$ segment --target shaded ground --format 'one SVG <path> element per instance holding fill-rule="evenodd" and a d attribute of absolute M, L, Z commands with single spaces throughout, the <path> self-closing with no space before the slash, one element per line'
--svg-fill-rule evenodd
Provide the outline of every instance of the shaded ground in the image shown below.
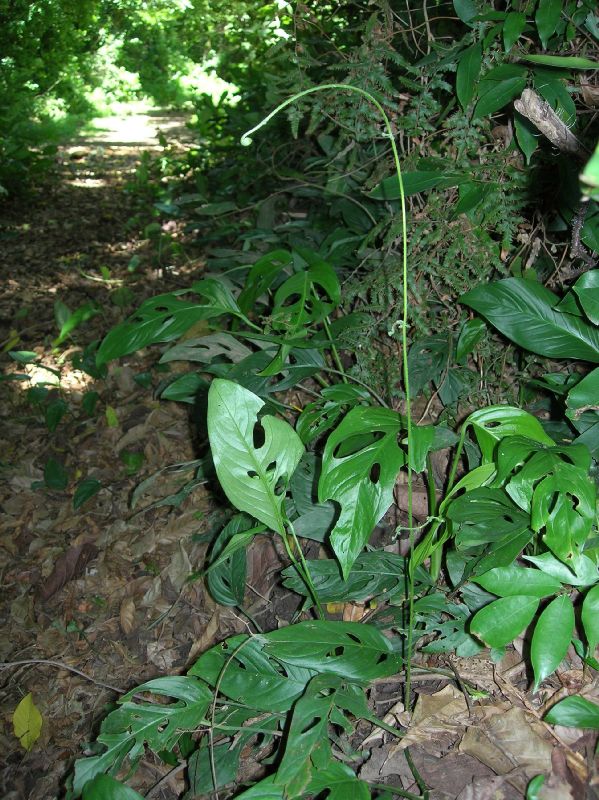
<path fill-rule="evenodd" d="M 229 609 L 216 606 L 201 583 L 185 584 L 188 575 L 202 566 L 211 534 L 222 525 L 223 515 L 208 487 L 200 484 L 180 505 L 154 505 L 193 478 L 191 468 L 165 471 L 135 494 L 137 505 L 131 509 L 132 494 L 141 482 L 166 466 L 196 459 L 194 416 L 176 404 L 158 403 L 144 379 L 157 354 L 141 352 L 112 366 L 106 379 L 95 381 L 72 367 L 71 358 L 149 295 L 189 285 L 202 271 L 202 261 L 191 253 L 158 271 L 153 250 L 134 221 L 135 197 L 126 190 L 144 151 L 158 152 L 157 127 L 183 147 L 189 135 L 181 118 L 156 112 L 102 123 L 104 130 L 60 150 L 60 176 L 25 202 L 12 203 L 4 211 L 0 259 L 5 279 L 0 290 L 0 317 L 4 371 L 25 373 L 29 380 L 0 383 L 3 444 L 0 525 L 0 567 L 3 581 L 0 692 L 0 746 L 4 763 L 0 791 L 5 799 L 60 797 L 62 782 L 118 694 L 153 676 L 183 671 L 203 650 L 232 633 L 246 630 L 247 623 Z M 417 676 L 418 707 L 407 742 L 435 800 L 509 800 L 523 797 L 529 778 L 553 769 L 554 800 L 579 800 L 593 779 L 592 737 L 563 729 L 556 735 L 539 720 L 543 708 L 526 693 L 528 684 L 520 651 L 512 650 L 497 669 L 486 659 L 438 659 L 427 664 L 438 671 Z M 282 560 L 270 539 L 262 538 L 251 549 L 246 608 L 268 629 L 290 621 L 294 603 L 274 585 Z M 392 776 L 395 784 L 416 792 L 401 746 L 376 731 L 358 746 L 373 750 L 360 775 L 378 784 Z M 11 717 L 17 703 L 30 691 L 44 719 L 40 741 L 26 754 L 13 735 Z M 73 332 L 72 341 L 52 352 L 57 299 L 72 311 L 86 303 L 97 303 L 101 312 Z M 372 699 L 376 713 L 405 722 L 400 704 L 402 675 L 375 690 Z M 553 688 L 576 690 L 590 683 L 573 653 L 567 669 L 560 672 Z M 149 791 L 170 768 L 149 758 L 140 769 L 138 785 Z M 74 491 L 83 478 L 98 480 L 103 488 L 76 511 L 73 507 Z M 35 350 L 44 366 L 18 368 L 7 355 L 7 350 Z M 181 793 L 183 775 L 179 770 L 151 796 L 174 799 Z M 48 407 L 62 399 L 67 410 L 52 433 Z M 35 381 L 49 389 L 49 395 L 33 403 L 27 391 Z M 465 682 L 482 693 L 476 700 L 461 692 Z M 55 466 L 64 467 L 67 485 L 57 486 Z M 89 408 L 89 391 L 98 392 L 95 408 Z M 345 617 L 359 619 L 360 609 L 349 608 Z M 149 378 L 155 389 L 161 374 Z"/>

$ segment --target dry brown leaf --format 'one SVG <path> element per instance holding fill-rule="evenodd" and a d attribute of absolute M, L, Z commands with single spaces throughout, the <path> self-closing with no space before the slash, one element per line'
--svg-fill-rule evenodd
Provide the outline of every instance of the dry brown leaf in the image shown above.
<path fill-rule="evenodd" d="M 452 685 L 449 684 L 433 695 L 419 695 L 407 734 L 397 744 L 391 754 L 396 750 L 404 749 L 413 744 L 420 742 L 427 742 L 434 738 L 445 734 L 455 738 L 460 728 L 469 722 L 469 710 L 463 694 Z"/>
<path fill-rule="evenodd" d="M 122 630 L 127 636 L 135 629 L 135 614 L 136 608 L 134 599 L 131 597 L 126 597 L 121 604 L 119 616 L 119 623 Z"/>
<path fill-rule="evenodd" d="M 86 566 L 99 552 L 97 547 L 88 541 L 81 544 L 70 548 L 59 557 L 52 572 L 41 587 L 39 592 L 42 600 L 47 601 L 67 583 L 83 574 Z"/>

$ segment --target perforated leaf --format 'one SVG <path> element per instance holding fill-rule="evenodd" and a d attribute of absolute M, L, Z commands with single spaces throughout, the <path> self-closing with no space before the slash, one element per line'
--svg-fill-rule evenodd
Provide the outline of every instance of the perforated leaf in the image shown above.
<path fill-rule="evenodd" d="M 289 481 L 304 451 L 301 441 L 296 433 L 286 421 L 272 416 L 261 417 L 258 425 L 258 415 L 264 405 L 263 401 L 251 392 L 235 383 L 221 379 L 215 379 L 210 388 L 208 398 L 208 431 L 213 459 L 217 475 L 224 492 L 235 507 L 246 512 L 281 534 L 285 534 L 285 519 L 283 504 Z M 255 428 L 257 434 L 263 434 L 263 445 L 256 447 L 254 443 Z"/>
<path fill-rule="evenodd" d="M 392 503 L 394 485 L 400 468 L 405 462 L 405 455 L 396 442 L 402 426 L 399 415 L 387 409 L 356 407 L 351 410 L 328 439 L 325 447 L 318 492 L 320 501 L 333 500 L 341 505 L 339 517 L 330 535 L 330 540 L 345 578 L 370 535 L 374 527 Z"/>

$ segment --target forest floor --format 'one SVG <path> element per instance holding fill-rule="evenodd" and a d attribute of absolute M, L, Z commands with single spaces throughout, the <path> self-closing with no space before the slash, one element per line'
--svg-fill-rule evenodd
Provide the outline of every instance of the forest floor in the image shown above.
<path fill-rule="evenodd" d="M 7 800 L 42 800 L 61 796 L 66 776 L 97 733 L 100 721 L 121 693 L 154 676 L 184 672 L 204 650 L 231 634 L 247 631 L 248 623 L 231 609 L 216 605 L 201 582 L 186 583 L 189 574 L 203 566 L 209 542 L 226 514 L 202 484 L 178 504 L 159 505 L 192 478 L 197 428 L 193 413 L 174 403 L 157 402 L 146 379 L 157 354 L 143 351 L 110 366 L 106 379 L 94 380 L 72 365 L 71 356 L 92 340 L 100 338 L 148 296 L 189 286 L 202 272 L 204 265 L 175 223 L 167 223 L 172 240 L 180 242 L 186 255 L 158 265 L 152 243 L 140 230 L 136 193 L 128 190 L 144 152 L 159 154 L 158 129 L 183 149 L 191 138 L 183 117 L 156 111 L 102 121 L 102 130 L 60 147 L 58 175 L 25 201 L 7 203 L 2 215 L 0 313 L 3 371 L 28 377 L 1 383 L 2 475 L 0 522 L 0 568 L 2 576 L 0 659 L 0 748 L 3 762 L 0 795 Z M 582 797 L 592 741 L 569 740 L 569 729 L 559 729 L 559 739 L 541 722 L 526 693 L 527 681 L 521 654 L 514 650 L 498 672 L 486 658 L 428 661 L 439 669 L 414 682 L 419 704 L 407 740 L 433 800 L 518 800 L 532 774 L 553 770 L 554 800 Z M 298 604 L 275 583 L 284 559 L 271 539 L 259 536 L 250 549 L 246 609 L 267 630 L 286 624 Z M 394 783 L 417 793 L 401 746 L 375 733 L 367 745 L 373 752 L 360 773 L 364 780 L 381 783 L 394 775 Z M 171 767 L 157 759 L 145 759 L 137 775 L 136 786 L 156 798 L 177 798 L 183 790 L 183 772 L 175 769 L 167 782 L 160 782 Z M 30 691 L 43 719 L 41 737 L 26 753 L 12 732 L 12 712 Z M 75 329 L 69 342 L 53 347 L 62 303 L 72 312 L 88 302 L 100 311 Z M 75 511 L 72 500 L 77 484 L 94 478 L 103 488 Z M 400 675 L 375 710 L 399 715 Z M 21 366 L 10 359 L 8 351 L 34 351 L 38 362 Z M 480 707 L 462 688 L 467 683 L 490 701 Z M 561 673 L 562 682 L 579 683 L 581 666 L 575 664 L 571 674 Z M 35 385 L 48 388 L 46 397 L 30 390 Z M 54 429 L 56 408 L 65 412 Z M 90 392 L 99 394 L 92 410 Z"/>

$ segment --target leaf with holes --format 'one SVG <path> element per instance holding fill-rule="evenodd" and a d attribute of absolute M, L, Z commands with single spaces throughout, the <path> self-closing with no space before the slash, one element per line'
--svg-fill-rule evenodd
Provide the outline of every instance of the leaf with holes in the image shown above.
<path fill-rule="evenodd" d="M 319 482 L 319 501 L 333 500 L 341 506 L 340 515 L 330 536 L 331 544 L 341 566 L 343 575 L 346 579 L 352 566 L 371 534 L 374 527 L 393 502 L 393 489 L 399 470 L 405 462 L 405 455 L 398 445 L 398 438 L 401 428 L 401 420 L 399 414 L 387 409 L 363 407 L 356 407 L 351 410 L 328 439 L 324 450 L 321 476 Z"/>
<path fill-rule="evenodd" d="M 93 780 L 86 784 L 83 793 L 83 800 L 143 800 L 143 796 L 131 788 L 124 785 L 111 776 L 102 774 L 96 776 Z"/>
<path fill-rule="evenodd" d="M 210 388 L 208 398 L 208 432 L 213 460 L 219 481 L 230 502 L 241 511 L 245 511 L 282 535 L 285 535 L 285 515 L 283 504 L 289 482 L 304 452 L 304 448 L 297 434 L 286 421 L 272 416 L 265 416 L 259 420 L 258 416 L 265 403 L 251 392 L 235 383 L 222 379 L 215 379 Z"/>
<path fill-rule="evenodd" d="M 217 356 L 223 356 L 233 363 L 237 363 L 253 352 L 245 345 L 241 343 L 232 335 L 224 332 L 218 332 L 206 336 L 188 339 L 169 349 L 160 359 L 160 363 L 175 361 L 186 361 L 208 363 Z"/>
<path fill-rule="evenodd" d="M 543 610 L 535 627 L 531 644 L 531 660 L 535 676 L 534 691 L 537 691 L 541 682 L 556 669 L 565 656 L 571 641 L 575 621 L 572 603 L 568 595 L 561 595 L 556 598 Z"/>
<path fill-rule="evenodd" d="M 208 573 L 207 578 L 208 587 L 212 596 L 219 604 L 229 606 L 241 606 L 244 599 L 247 565 L 245 548 L 239 548 L 232 553 L 229 558 L 214 564 Z M 248 531 L 253 525 L 252 521 L 247 515 L 239 514 L 233 517 L 220 533 L 215 542 L 212 550 L 211 558 L 214 563 L 221 556 L 226 546 L 230 543 L 234 536 Z"/>
<path fill-rule="evenodd" d="M 493 461 L 495 449 L 499 441 L 509 436 L 521 436 L 550 446 L 554 444 L 553 440 L 545 433 L 540 423 L 535 417 L 519 408 L 504 405 L 490 406 L 473 412 L 466 420 L 465 425 L 471 425 L 482 453 L 484 463 Z"/>
<path fill-rule="evenodd" d="M 134 765 L 142 755 L 146 744 L 155 751 L 171 750 L 185 730 L 194 730 L 202 723 L 212 700 L 212 693 L 205 684 L 192 677 L 175 676 L 155 679 L 143 684 L 122 697 L 119 701 L 119 707 L 104 719 L 97 741 L 106 748 L 101 754 L 78 760 L 75 765 L 74 786 L 75 796 L 79 796 L 84 786 L 97 775 L 107 772 L 116 773 L 126 758 Z M 146 702 L 132 699 L 145 691 L 166 698 L 174 698 L 175 702 L 167 704 Z"/>

